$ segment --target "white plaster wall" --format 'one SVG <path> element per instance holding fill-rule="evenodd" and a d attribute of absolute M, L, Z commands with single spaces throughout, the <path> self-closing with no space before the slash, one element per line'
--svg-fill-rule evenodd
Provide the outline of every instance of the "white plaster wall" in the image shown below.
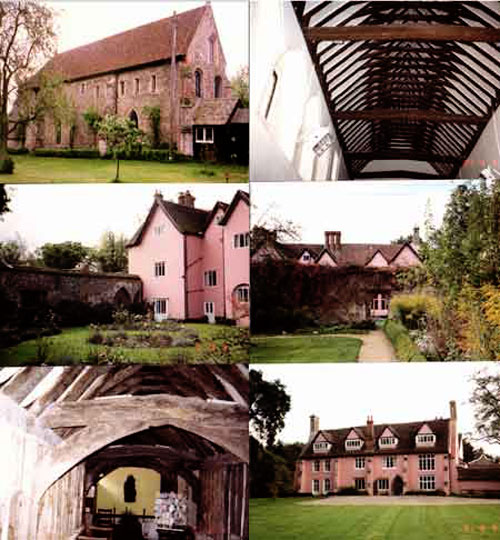
<path fill-rule="evenodd" d="M 489 166 L 500 172 L 500 107 L 494 114 L 486 126 L 479 140 L 459 171 L 458 178 L 466 179 L 479 178 L 481 171 Z"/>
<path fill-rule="evenodd" d="M 290 3 L 279 0 L 259 0 L 250 4 L 250 21 L 253 38 L 250 45 L 252 71 L 250 95 L 251 129 L 250 154 L 250 177 L 252 181 L 325 180 L 347 179 L 347 174 L 325 100 L 303 37 Z M 318 158 L 312 148 L 324 133 L 330 133 L 334 141 L 331 147 Z M 273 71 L 277 74 L 278 79 L 267 119 L 266 113 L 273 86 Z"/>

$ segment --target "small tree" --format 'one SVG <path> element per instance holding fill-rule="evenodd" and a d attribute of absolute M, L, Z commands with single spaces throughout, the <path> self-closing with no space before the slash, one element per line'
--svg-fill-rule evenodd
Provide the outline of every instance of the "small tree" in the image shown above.
<path fill-rule="evenodd" d="M 131 120 L 124 118 L 120 118 L 113 115 L 106 115 L 103 120 L 99 123 L 99 135 L 105 139 L 107 146 L 111 151 L 116 162 L 116 174 L 113 182 L 119 182 L 119 156 L 120 152 L 131 152 L 139 146 L 143 132 L 137 128 Z"/>
<path fill-rule="evenodd" d="M 241 68 L 237 73 L 231 80 L 231 88 L 235 96 L 240 99 L 244 107 L 249 107 L 249 70 L 248 66 L 246 66 Z"/>
<path fill-rule="evenodd" d="M 159 106 L 145 106 L 143 109 L 143 113 L 148 117 L 151 134 L 151 144 L 153 148 L 158 148 L 160 144 L 161 140 L 161 111 Z"/>
<path fill-rule="evenodd" d="M 18 239 L 0 243 L 0 262 L 2 262 L 12 266 L 18 264 L 21 259 L 23 258 L 26 253 L 26 246 L 20 237 Z"/>

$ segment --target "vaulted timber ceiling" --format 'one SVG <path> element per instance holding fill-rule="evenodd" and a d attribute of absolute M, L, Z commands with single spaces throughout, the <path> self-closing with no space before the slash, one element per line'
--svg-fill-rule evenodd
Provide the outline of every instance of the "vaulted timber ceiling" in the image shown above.
<path fill-rule="evenodd" d="M 500 103 L 500 2 L 408 1 L 373 1 L 369 2 L 292 2 L 305 38 L 323 90 L 351 178 L 455 178 L 464 160 L 468 158 L 485 127 Z M 419 171 L 412 167 L 403 168 L 408 162 L 422 166 Z"/>

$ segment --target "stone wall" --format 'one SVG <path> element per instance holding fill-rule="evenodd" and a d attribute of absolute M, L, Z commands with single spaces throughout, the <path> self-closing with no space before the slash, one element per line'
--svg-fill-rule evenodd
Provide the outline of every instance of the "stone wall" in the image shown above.
<path fill-rule="evenodd" d="M 142 282 L 139 276 L 123 274 L 88 273 L 73 271 L 64 271 L 42 268 L 16 267 L 16 268 L 0 268 L 0 286 L 7 300 L 16 303 L 18 307 L 28 307 L 42 303 L 52 306 L 63 300 L 81 301 L 93 305 L 104 302 L 119 305 L 142 301 Z"/>

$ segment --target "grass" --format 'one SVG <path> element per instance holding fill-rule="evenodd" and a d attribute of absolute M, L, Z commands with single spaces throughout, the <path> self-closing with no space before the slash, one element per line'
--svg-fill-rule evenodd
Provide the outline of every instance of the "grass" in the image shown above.
<path fill-rule="evenodd" d="M 41 182 L 45 183 L 98 182 L 111 182 L 115 176 L 116 164 L 114 160 L 44 157 L 36 157 L 29 155 L 14 155 L 13 157 L 15 164 L 14 174 L 0 176 L 0 180 L 9 183 L 34 183 Z M 197 162 L 163 163 L 143 161 L 120 160 L 120 182 L 226 182 L 226 174 L 230 182 L 248 182 L 248 167 L 236 165 L 223 165 Z"/>
<path fill-rule="evenodd" d="M 384 506 L 308 506 L 299 504 L 302 499 L 252 499 L 250 503 L 250 537 L 254 540 L 299 540 L 311 538 L 319 540 L 465 540 L 480 538 L 500 538 L 500 511 L 498 505 L 486 505 L 400 506 L 396 504 Z"/>
<path fill-rule="evenodd" d="M 200 352 L 194 347 L 133 348 L 117 347 L 107 347 L 103 345 L 93 345 L 88 342 L 89 331 L 87 327 L 63 329 L 61 334 L 37 340 L 30 340 L 0 351 L 0 365 L 38 364 L 42 362 L 46 364 L 106 363 L 150 363 L 148 364 L 189 363 L 208 361 L 202 356 L 205 352 Z M 201 342 L 209 342 L 213 340 L 218 343 L 217 335 L 224 331 L 231 335 L 236 335 L 239 330 L 235 327 L 228 327 L 217 325 L 186 323 L 185 328 L 197 331 Z M 238 362 L 248 362 L 248 351 L 235 346 L 231 361 Z"/>
<path fill-rule="evenodd" d="M 316 362 L 352 362 L 357 360 L 362 343 L 360 339 L 348 337 L 332 336 L 310 335 L 308 336 L 264 337 L 252 338 L 250 356 L 252 362 L 272 363 L 289 362 L 305 363 Z"/>

